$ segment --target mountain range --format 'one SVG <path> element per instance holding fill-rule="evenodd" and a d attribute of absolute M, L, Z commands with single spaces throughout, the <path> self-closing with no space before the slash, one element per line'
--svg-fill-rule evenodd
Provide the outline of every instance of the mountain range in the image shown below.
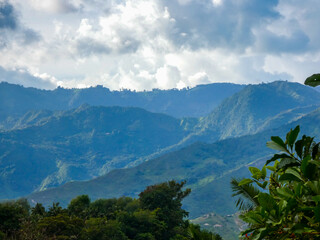
<path fill-rule="evenodd" d="M 99 86 L 82 89 L 70 89 L 58 88 L 52 91 L 36 89 L 37 88 L 25 88 L 22 86 L 2 82 L 0 85 L 0 129 L 12 127 L 16 120 L 26 113 L 31 110 L 69 110 L 77 108 L 83 104 L 87 104 L 95 106 L 111 106 L 134 107 L 140 107 L 152 112 L 163 113 L 179 118 L 186 117 L 198 117 L 205 116 L 209 113 L 227 97 L 241 90 L 246 85 L 242 85 L 227 83 L 220 83 L 200 85 L 190 89 L 181 89 L 163 90 L 155 89 L 152 91 L 137 92 L 128 90 L 116 91 L 111 91 L 107 88 Z"/>
<path fill-rule="evenodd" d="M 320 106 L 320 95 L 313 89 L 300 84 L 282 81 L 277 81 L 268 84 L 250 85 L 246 87 L 241 91 L 228 98 L 224 101 L 207 116 L 201 119 L 197 127 L 201 129 L 199 134 L 207 141 L 213 141 L 212 136 L 217 136 L 222 139 L 256 133 L 266 129 L 278 127 L 293 120 L 298 118 Z"/>
<path fill-rule="evenodd" d="M 80 194 L 89 194 L 93 199 L 102 198 L 118 197 L 126 195 L 136 197 L 145 187 L 156 183 L 173 179 L 178 181 L 187 180 L 187 187 L 192 188 L 192 193 L 184 202 L 184 206 L 190 213 L 190 217 L 197 217 L 209 212 L 214 212 L 220 214 L 233 214 L 236 210 L 234 201 L 231 197 L 230 180 L 232 176 L 242 177 L 249 176 L 248 165 L 262 166 L 268 157 L 275 152 L 265 147 L 271 136 L 279 135 L 284 138 L 286 133 L 297 125 L 301 126 L 303 134 L 320 136 L 320 127 L 318 123 L 320 119 L 320 108 L 298 120 L 275 129 L 271 129 L 252 135 L 248 135 L 236 138 L 230 138 L 210 144 L 204 143 L 195 143 L 182 149 L 165 154 L 162 156 L 146 162 L 132 168 L 114 170 L 105 175 L 89 181 L 79 182 L 71 182 L 59 187 L 31 194 L 28 199 L 37 202 L 41 202 L 47 205 L 54 200 L 66 205 L 71 199 Z"/>
<path fill-rule="evenodd" d="M 209 212 L 221 214 L 231 214 L 236 211 L 229 184 L 231 176 L 248 176 L 247 166 L 251 164 L 261 166 L 273 152 L 264 146 L 271 136 L 276 135 L 284 136 L 287 131 L 299 124 L 304 134 L 317 136 L 320 132 L 317 123 L 320 117 L 320 93 L 312 88 L 296 83 L 278 81 L 273 83 L 253 85 L 217 84 L 202 85 L 191 89 L 175 90 L 155 90 L 150 92 L 112 91 L 100 86 L 87 89 L 58 89 L 51 91 L 30 88 L 4 83 L 0 83 L 0 120 L 1 124 L 0 141 L 0 169 L 1 199 L 25 196 L 32 202 L 41 202 L 48 206 L 54 201 L 58 201 L 65 206 L 72 197 L 82 194 L 89 194 L 92 199 L 127 195 L 134 197 L 148 185 L 173 179 L 179 180 L 187 180 L 187 187 L 192 188 L 192 193 L 184 202 L 184 206 L 190 213 L 190 217 L 198 217 Z"/>
<path fill-rule="evenodd" d="M 73 180 L 86 180 L 104 174 L 115 168 L 122 168 L 139 158 L 176 143 L 185 137 L 189 132 L 186 128 L 186 121 L 179 120 L 164 114 L 152 113 L 139 108 L 109 107 L 96 107 L 82 106 L 74 110 L 56 113 L 40 118 L 34 125 L 23 128 L 0 133 L 1 145 L 0 168 L 2 172 L 0 176 L 0 183 L 9 190 L 1 192 L 0 198 L 10 198 L 20 196 L 36 190 L 40 190 Z M 36 112 L 34 118 L 28 113 L 28 119 L 36 119 L 41 113 Z"/>

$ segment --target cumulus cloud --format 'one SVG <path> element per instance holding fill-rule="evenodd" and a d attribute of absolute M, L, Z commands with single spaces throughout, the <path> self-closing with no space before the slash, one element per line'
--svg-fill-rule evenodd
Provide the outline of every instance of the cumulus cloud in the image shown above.
<path fill-rule="evenodd" d="M 158 69 L 155 75 L 159 88 L 164 89 L 176 88 L 181 79 L 180 72 L 178 68 L 174 66 L 166 65 L 165 66 Z"/>
<path fill-rule="evenodd" d="M 172 16 L 176 21 L 176 25 L 178 32 L 186 33 L 188 37 L 180 37 L 177 33 L 175 41 L 179 44 L 186 44 L 194 49 L 199 48 L 224 48 L 242 51 L 254 42 L 254 36 L 252 33 L 252 28 L 259 26 L 264 22 L 270 19 L 278 18 L 279 14 L 275 11 L 278 1 L 276 0 L 265 1 L 255 0 L 249 1 L 227 0 L 203 0 L 199 1 L 193 0 L 181 5 L 181 2 L 166 0 L 166 3 Z"/>
<path fill-rule="evenodd" d="M 17 25 L 17 21 L 15 12 L 14 11 L 13 6 L 9 4 L 9 3 L 5 1 L 6 2 L 0 2 L 0 29 L 16 29 Z"/>
<path fill-rule="evenodd" d="M 29 2 L 33 8 L 39 11 L 45 11 L 51 13 L 64 13 L 75 12 L 81 9 L 81 1 L 73 0 L 29 0 Z"/>
<path fill-rule="evenodd" d="M 32 44 L 40 39 L 40 35 L 31 29 L 24 26 L 19 22 L 18 15 L 12 4 L 7 1 L 1 1 L 0 4 L 0 48 L 8 48 L 11 46 L 16 44 L 21 45 L 25 45 Z"/>
<path fill-rule="evenodd" d="M 160 38 L 164 38 L 170 31 L 171 22 L 170 15 L 166 7 L 163 6 L 156 1 L 142 0 L 128 0 L 120 4 L 113 4 L 107 16 L 101 16 L 96 20 L 82 19 L 75 37 L 76 48 L 81 55 L 100 54 L 112 52 L 121 54 L 124 53 L 136 52 L 139 47 L 143 44 L 152 44 Z M 153 47 L 160 47 L 157 45 Z"/>
<path fill-rule="evenodd" d="M 320 35 L 320 29 L 316 28 L 320 20 L 317 10 L 320 6 L 320 2 L 315 0 L 298 1 L 294 0 L 253 0 L 249 1 L 227 0 L 71 0 L 66 1 L 58 0 L 16 0 L 0 1 L 0 42 L 0 63 L 4 69 L 23 69 L 31 75 L 42 81 L 48 82 L 48 86 L 59 85 L 66 87 L 84 87 L 101 84 L 112 89 L 129 88 L 139 90 L 158 88 L 164 89 L 173 88 L 180 88 L 213 82 L 255 83 L 282 79 L 302 82 L 306 76 L 318 71 L 320 60 L 320 46 L 318 42 Z"/>

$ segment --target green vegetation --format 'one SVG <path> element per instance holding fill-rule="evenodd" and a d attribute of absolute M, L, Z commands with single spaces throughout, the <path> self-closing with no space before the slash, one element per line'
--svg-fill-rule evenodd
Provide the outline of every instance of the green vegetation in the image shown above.
<path fill-rule="evenodd" d="M 254 167 L 249 167 L 252 177 L 249 179 L 242 179 L 241 181 L 233 180 L 232 185 L 236 196 L 241 195 L 237 202 L 238 207 L 242 210 L 241 219 L 249 224 L 249 228 L 241 233 L 244 237 L 249 235 L 250 239 L 320 239 L 320 146 L 320 142 L 315 142 L 314 138 L 304 135 L 301 139 L 297 140 L 300 129 L 298 125 L 295 129 L 287 133 L 285 141 L 278 137 L 271 137 L 271 141 L 267 143 L 267 147 L 280 151 L 267 161 L 265 166 L 261 170 Z M 275 164 L 272 166 L 266 166 L 271 163 Z M 269 169 L 270 175 L 266 174 Z"/>
<path fill-rule="evenodd" d="M 312 86 L 312 87 L 316 87 L 320 85 L 320 74 L 318 73 L 319 74 L 314 74 L 306 79 L 305 81 L 305 85 Z"/>
<path fill-rule="evenodd" d="M 81 182 L 71 182 L 59 187 L 46 190 L 29 195 L 28 199 L 48 205 L 53 201 L 58 201 L 65 207 L 71 199 L 83 193 L 87 194 L 93 199 L 126 196 L 136 197 L 146 186 L 173 179 L 178 181 L 187 180 L 187 186 L 193 190 L 190 196 L 183 201 L 184 207 L 190 213 L 190 218 L 195 218 L 210 212 L 214 212 L 221 215 L 233 214 L 237 210 L 231 197 L 230 180 L 231 176 L 250 177 L 246 170 L 249 164 L 258 167 L 263 166 L 266 159 L 272 154 L 272 151 L 264 146 L 270 135 L 284 134 L 293 127 L 297 125 L 303 126 L 301 130 L 305 135 L 320 135 L 320 110 L 316 110 L 294 122 L 276 129 L 268 130 L 257 134 L 223 140 L 212 144 L 196 143 L 177 151 L 165 154 L 157 158 L 150 160 L 132 168 L 115 170 L 103 176 L 89 181 Z"/>
<path fill-rule="evenodd" d="M 3 131 L 0 135 L 1 142 L 0 149 L 0 184 L 3 190 L 0 194 L 1 199 L 15 198 L 61 185 L 68 182 L 88 180 L 105 174 L 114 169 L 133 167 L 147 160 L 152 160 L 169 152 L 178 149 L 198 141 L 205 142 L 213 142 L 218 139 L 249 134 L 278 127 L 302 117 L 313 111 L 317 106 L 306 100 L 311 97 L 316 101 L 320 102 L 320 93 L 298 83 L 278 82 L 269 84 L 253 85 L 247 86 L 233 96 L 224 101 L 210 116 L 199 119 L 193 118 L 176 119 L 167 115 L 152 113 L 142 109 L 125 107 L 101 107 L 83 105 L 76 109 L 65 111 L 55 111 L 45 110 L 28 112 L 15 122 L 12 130 Z M 204 104 L 202 93 L 212 90 L 212 97 L 216 85 L 204 86 L 182 91 L 157 91 L 136 93 L 128 91 L 118 92 L 106 92 L 106 89 L 100 87 L 88 89 L 74 90 L 58 89 L 54 91 L 42 91 L 35 89 L 26 89 L 8 84 L 0 84 L 0 99 L 5 96 L 9 98 L 0 102 L 5 109 L 9 108 L 10 98 L 7 93 L 1 94 L 5 89 L 14 94 L 18 91 L 23 92 L 20 99 L 18 93 L 16 99 L 10 103 L 18 108 L 18 102 L 24 100 L 24 105 L 38 97 L 39 102 L 33 106 L 37 109 L 50 98 L 54 102 L 57 96 L 61 97 L 55 106 L 65 106 L 65 100 L 68 106 L 76 106 L 85 99 L 89 99 L 91 104 L 115 104 L 109 97 L 119 95 L 123 101 L 132 100 L 132 105 L 136 104 L 134 100 L 140 94 L 150 97 L 155 104 L 156 96 L 163 96 L 163 100 L 158 104 L 170 105 L 171 94 L 189 94 L 182 98 L 198 96 Z M 125 195 L 134 196 L 147 185 L 174 178 L 187 179 L 193 189 L 207 185 L 243 164 L 242 159 L 237 160 L 235 165 L 229 161 L 232 150 L 225 151 L 217 157 L 209 150 L 204 153 L 199 149 L 200 156 L 192 156 L 192 161 L 188 161 L 188 165 L 182 166 L 181 173 L 173 174 L 174 168 L 160 175 L 155 181 L 149 178 L 144 182 L 138 184 L 139 188 L 135 191 L 127 190 L 118 195 L 112 190 L 115 195 L 99 197 L 109 197 Z M 254 153 L 250 159 L 264 157 L 259 153 Z M 65 204 L 80 193 L 78 193 L 65 200 Z M 281 103 L 279 108 L 273 109 L 274 103 Z M 187 103 L 182 103 L 179 108 L 185 109 Z M 233 85 L 223 85 L 224 87 L 232 89 Z M 261 113 L 261 104 L 267 110 Z M 49 109 L 54 109 L 54 105 L 46 105 Z M 274 99 L 269 105 L 267 99 Z M 70 93 L 75 94 L 70 101 Z M 200 157 L 204 162 L 196 161 Z M 198 105 L 198 109 L 202 109 L 202 105 Z M 188 174 L 184 173 L 187 168 Z"/>
<path fill-rule="evenodd" d="M 186 94 L 183 98 L 186 103 L 180 102 L 181 110 L 187 104 L 187 94 L 200 97 L 202 93 L 208 91 L 208 86 L 187 90 L 159 91 L 136 93 L 128 91 L 113 92 L 106 94 L 106 89 L 100 87 L 80 90 L 58 89 L 54 91 L 41 91 L 34 89 L 26 89 L 32 93 L 29 100 L 23 97 L 11 105 L 17 107 L 21 101 L 26 101 L 26 110 L 34 95 L 40 97 L 35 109 L 40 109 L 44 106 L 50 110 L 28 112 L 17 121 L 12 121 L 12 130 L 3 131 L 0 135 L 0 184 L 2 188 L 0 198 L 12 198 L 29 195 L 28 200 L 39 202 L 46 206 L 58 200 L 62 207 L 67 207 L 71 200 L 85 192 L 94 201 L 101 198 L 111 198 L 124 196 L 137 197 L 146 186 L 173 179 L 177 181 L 187 180 L 186 187 L 194 189 L 189 197 L 183 200 L 184 209 L 189 212 L 191 219 L 213 211 L 222 215 L 233 214 L 236 210 L 231 197 L 232 193 L 229 184 L 231 176 L 249 177 L 243 170 L 249 165 L 260 168 L 272 152 L 264 147 L 268 136 L 285 133 L 296 124 L 303 126 L 302 133 L 309 135 L 320 135 L 320 111 L 317 104 L 320 100 L 319 92 L 296 83 L 276 82 L 270 84 L 250 85 L 227 99 L 207 117 L 178 119 L 162 114 L 151 113 L 139 108 L 119 107 L 97 107 L 85 105 L 69 111 L 63 110 L 80 105 L 86 98 L 90 104 L 114 104 L 125 105 L 132 101 L 132 105 L 138 103 L 147 105 L 151 102 L 156 106 L 171 106 L 166 94 Z M 59 95 L 61 100 L 57 101 L 63 111 L 50 111 L 57 106 L 41 105 L 42 99 L 55 99 Z M 83 202 L 72 204 L 74 212 L 81 212 Z M 142 101 L 134 102 L 138 93 L 144 96 Z M 111 101 L 109 97 L 122 96 L 116 101 Z M 1 104 L 9 106 L 10 98 Z M 212 143 L 216 139 L 228 139 Z M 200 143 L 195 141 L 202 141 L 208 143 Z M 158 98 L 163 102 L 157 103 Z M 53 208 L 58 210 L 60 205 Z M 202 99 L 202 104 L 207 103 Z"/>
<path fill-rule="evenodd" d="M 181 120 L 162 114 L 153 113 L 137 108 L 109 107 L 98 107 L 82 106 L 74 110 L 56 113 L 39 121 L 37 125 L 17 130 L 0 133 L 1 144 L 0 149 L 0 185 L 4 187 L 0 194 L 0 199 L 14 198 L 28 194 L 36 190 L 40 190 L 59 185 L 72 180 L 87 180 L 104 174 L 116 168 L 123 168 L 140 158 L 177 143 L 190 133 L 181 124 Z M 28 115 L 27 119 L 33 119 L 38 117 L 37 113 L 34 117 Z"/>
<path fill-rule="evenodd" d="M 272 156 L 261 169 L 252 166 L 248 168 L 252 174 L 251 178 L 244 178 L 240 180 L 232 178 L 231 185 L 235 196 L 239 197 L 236 203 L 237 207 L 241 210 L 240 218 L 244 221 L 248 223 L 248 228 L 240 233 L 244 239 L 311 239 L 320 239 L 320 142 L 313 141 L 316 138 L 303 135 L 301 139 L 297 140 L 300 130 L 299 124 L 294 130 L 291 129 L 286 135 L 285 141 L 277 136 L 271 137 L 271 141 L 267 142 L 267 146 L 272 149 L 280 151 L 281 152 Z M 315 87 L 320 85 L 320 74 L 314 74 L 306 79 L 305 84 L 310 86 Z M 274 166 L 267 166 L 272 162 Z"/>
<path fill-rule="evenodd" d="M 53 203 L 47 212 L 44 207 L 38 203 L 32 209 L 26 200 L 22 200 L 0 203 L 0 239 L 31 240 L 75 239 L 82 240 L 170 240 L 220 240 L 221 236 L 200 229 L 200 227 L 189 222 L 184 218 L 189 214 L 181 208 L 181 201 L 190 193 L 190 189 L 183 190 L 185 182 L 178 183 L 174 181 L 167 182 L 147 187 L 144 191 L 140 193 L 138 199 L 134 199 L 127 197 L 123 197 L 116 199 L 101 199 L 91 202 L 87 195 L 81 195 L 75 198 L 71 201 L 66 209 L 60 207 L 58 203 Z"/>

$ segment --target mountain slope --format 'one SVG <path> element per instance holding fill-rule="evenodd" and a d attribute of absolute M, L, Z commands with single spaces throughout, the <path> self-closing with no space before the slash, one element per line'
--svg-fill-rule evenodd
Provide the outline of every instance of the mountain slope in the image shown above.
<path fill-rule="evenodd" d="M 226 98 L 241 90 L 245 86 L 228 83 L 217 83 L 205 85 L 200 85 L 190 89 L 175 90 L 158 90 L 139 92 L 126 90 L 120 91 L 111 91 L 100 86 L 83 89 L 68 89 L 58 88 L 52 91 L 35 89 L 36 88 L 25 88 L 21 86 L 2 82 L 0 85 L 0 121 L 7 121 L 12 122 L 12 118 L 17 118 L 31 110 L 69 110 L 80 106 L 85 103 L 96 106 L 113 106 L 140 107 L 153 112 L 165 113 L 177 117 L 198 117 L 207 115 L 211 111 Z M 2 123 L 3 127 L 6 125 Z"/>
<path fill-rule="evenodd" d="M 201 226 L 201 228 L 206 229 L 212 232 L 214 232 L 220 235 L 223 239 L 232 240 L 239 240 L 238 234 L 239 236 L 240 231 L 245 230 L 246 224 L 243 223 L 239 218 L 239 214 L 231 214 L 224 216 L 219 215 L 215 213 L 209 213 L 195 219 L 191 220 L 192 223 L 197 224 Z"/>
<path fill-rule="evenodd" d="M 320 94 L 312 88 L 296 83 L 282 81 L 272 82 L 273 83 L 254 85 L 249 85 L 239 92 L 228 98 L 206 117 L 201 119 L 197 128 L 199 129 L 196 135 L 199 140 L 210 141 L 249 134 L 253 134 L 265 129 L 277 127 L 290 122 L 317 108 L 320 103 Z"/>
<path fill-rule="evenodd" d="M 116 197 L 126 195 L 131 196 L 135 196 L 147 186 L 156 183 L 173 179 L 179 180 L 187 180 L 188 186 L 192 188 L 192 193 L 184 202 L 185 208 L 190 211 L 190 217 L 196 217 L 208 212 L 215 212 L 221 214 L 229 214 L 235 212 L 234 201 L 231 197 L 230 182 L 230 177 L 243 176 L 248 175 L 247 164 L 254 164 L 260 165 L 264 163 L 267 156 L 274 152 L 264 146 L 271 136 L 278 135 L 284 137 L 287 131 L 300 123 L 302 132 L 311 135 L 320 135 L 320 127 L 318 123 L 320 119 L 320 109 L 315 111 L 288 125 L 275 129 L 265 131 L 258 134 L 228 139 L 211 144 L 197 143 L 174 152 L 169 153 L 130 169 L 118 169 L 96 179 L 84 182 L 72 182 L 59 187 L 36 193 L 30 195 L 28 199 L 48 205 L 53 201 L 59 201 L 63 204 L 67 204 L 69 200 L 80 194 L 89 194 L 94 199 L 103 197 L 104 198 Z"/>
<path fill-rule="evenodd" d="M 11 198 L 27 194 L 37 189 L 44 189 L 50 186 L 54 186 L 72 180 L 83 180 L 98 176 L 116 168 L 122 168 L 142 156 L 148 155 L 161 149 L 176 143 L 189 133 L 182 121 L 166 115 L 151 113 L 139 108 L 105 107 L 96 107 L 82 106 L 77 109 L 65 112 L 60 112 L 40 119 L 35 126 L 0 133 L 0 170 L 0 184 L 7 190 L 1 192 L 0 198 Z M 31 115 L 30 119 L 34 119 Z"/>

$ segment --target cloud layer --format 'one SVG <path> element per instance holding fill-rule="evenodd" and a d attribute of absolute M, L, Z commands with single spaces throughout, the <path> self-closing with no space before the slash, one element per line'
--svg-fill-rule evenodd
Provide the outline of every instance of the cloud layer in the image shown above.
<path fill-rule="evenodd" d="M 89 1 L 81 0 L 49 0 L 45 1 L 35 0 L 16 0 L 6 1 L 0 0 L 0 74 L 9 78 L 16 70 L 19 77 L 12 77 L 9 81 L 36 87 L 49 88 L 60 85 L 66 87 L 86 87 L 101 84 L 112 89 L 126 88 L 140 90 L 156 88 L 166 89 L 171 88 L 180 88 L 213 82 L 255 83 L 272 81 L 280 79 L 302 82 L 308 75 L 318 71 L 320 63 L 320 46 L 318 42 L 320 30 L 316 27 L 320 20 L 316 10 L 320 8 L 320 2 L 315 0 L 300 1 L 296 0 L 245 1 L 229 0 L 96 0 Z M 19 75 L 21 71 L 31 77 Z"/>

